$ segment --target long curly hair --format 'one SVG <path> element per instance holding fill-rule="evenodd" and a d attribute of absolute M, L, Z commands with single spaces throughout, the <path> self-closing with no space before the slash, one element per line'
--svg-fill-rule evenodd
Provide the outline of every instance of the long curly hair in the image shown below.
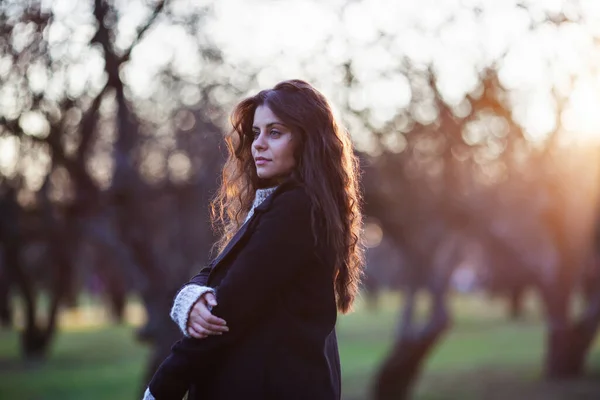
<path fill-rule="evenodd" d="M 361 198 L 359 187 L 359 167 L 348 132 L 339 125 L 326 98 L 309 83 L 299 80 L 287 80 L 242 101 L 236 106 L 231 116 L 232 131 L 225 137 L 228 157 L 223 169 L 220 187 L 211 205 L 211 214 L 213 226 L 220 238 L 215 245 L 220 252 L 241 226 L 252 205 L 256 190 L 274 184 L 258 177 L 251 151 L 253 139 L 252 129 L 255 110 L 258 106 L 265 105 L 300 139 L 295 151 L 296 166 L 292 174 L 306 189 L 313 204 L 313 232 L 315 227 L 315 214 L 319 214 L 324 221 L 327 243 L 335 249 L 334 283 L 338 310 L 344 313 L 350 311 L 358 290 L 362 274 L 363 262 Z"/>

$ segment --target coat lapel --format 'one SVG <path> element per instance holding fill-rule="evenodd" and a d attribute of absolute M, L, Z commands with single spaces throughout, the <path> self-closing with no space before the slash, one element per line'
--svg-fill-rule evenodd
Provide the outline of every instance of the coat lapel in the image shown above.
<path fill-rule="evenodd" d="M 208 266 L 214 270 L 225 257 L 228 253 L 229 254 L 236 245 L 246 234 L 251 223 L 255 216 L 253 215 L 250 219 L 243 224 L 226 246 L 219 254 Z"/>
<path fill-rule="evenodd" d="M 221 252 L 209 265 L 211 269 L 211 274 L 218 268 L 220 263 L 227 255 L 233 251 L 246 235 L 251 234 L 252 230 L 250 228 L 254 226 L 256 222 L 260 217 L 270 206 L 276 196 L 280 193 L 286 190 L 291 186 L 293 186 L 293 181 L 288 181 L 280 185 L 275 192 L 270 195 L 259 205 L 254 209 L 254 213 L 241 227 Z"/>

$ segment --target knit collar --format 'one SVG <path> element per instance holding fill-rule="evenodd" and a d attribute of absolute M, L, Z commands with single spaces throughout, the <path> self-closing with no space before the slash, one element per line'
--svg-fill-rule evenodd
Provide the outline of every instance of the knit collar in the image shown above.
<path fill-rule="evenodd" d="M 254 213 L 254 209 L 260 205 L 268 196 L 275 192 L 278 187 L 279 186 L 275 186 L 275 187 L 264 188 L 258 189 L 256 191 L 254 200 L 253 204 L 246 217 L 245 221 L 249 221 L 248 220 Z"/>

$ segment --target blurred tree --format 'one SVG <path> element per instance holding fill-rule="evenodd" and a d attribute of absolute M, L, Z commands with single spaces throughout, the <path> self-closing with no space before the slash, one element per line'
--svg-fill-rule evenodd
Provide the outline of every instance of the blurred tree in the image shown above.
<path fill-rule="evenodd" d="M 231 73 L 222 63 L 218 50 L 203 33 L 203 25 L 210 12 L 209 5 L 191 6 L 176 1 L 116 2 L 98 0 L 86 2 L 58 3 L 7 1 L 0 3 L 0 138 L 5 152 L 14 153 L 13 161 L 2 166 L 0 238 L 8 281 L 24 301 L 23 351 L 26 356 L 44 356 L 54 334 L 59 307 L 69 303 L 84 286 L 79 280 L 99 276 L 117 320 L 122 320 L 127 293 L 139 292 L 147 312 L 147 321 L 137 335 L 152 344 L 153 350 L 144 385 L 180 334 L 169 318 L 169 308 L 177 288 L 207 260 L 214 240 L 207 212 L 223 158 L 218 146 L 225 117 L 224 107 L 244 91 L 254 77 Z M 185 38 L 185 57 L 171 52 L 168 34 Z M 40 317 L 41 293 L 48 292 L 50 301 L 45 320 Z M 139 66 L 150 45 L 153 65 Z M 160 53 L 162 37 L 167 52 Z M 147 84 L 135 83 L 148 78 Z M 152 37 L 154 45 L 146 44 Z"/>
<path fill-rule="evenodd" d="M 406 293 L 393 349 L 383 364 L 375 383 L 375 397 L 379 399 L 406 398 L 426 357 L 451 322 L 446 303 L 449 282 L 455 267 L 468 258 L 471 245 L 477 243 L 485 254 L 479 267 L 489 289 L 510 294 L 516 313 L 523 287 L 535 287 L 540 292 L 548 323 L 546 374 L 550 378 L 578 375 L 600 320 L 594 300 L 589 301 L 580 321 L 571 318 L 570 306 L 590 250 L 591 224 L 596 215 L 594 203 L 598 198 L 598 158 L 594 150 L 564 144 L 568 136 L 561 123 L 570 92 L 552 90 L 553 81 L 548 81 L 556 120 L 543 140 L 535 139 L 519 114 L 518 89 L 507 85 L 500 77 L 503 65 L 511 54 L 511 46 L 494 58 L 478 61 L 469 71 L 475 75 L 474 82 L 462 95 L 449 96 L 441 59 L 433 57 L 430 62 L 415 61 L 397 48 L 398 35 L 381 30 L 369 45 L 381 49 L 386 58 L 377 76 L 366 72 L 360 58 L 351 56 L 341 65 L 346 91 L 341 96 L 348 123 L 355 131 L 372 133 L 368 155 L 363 155 L 366 213 L 380 220 L 385 235 L 390 237 L 406 256 Z M 404 105 L 388 113 L 364 100 L 370 87 L 379 79 L 390 83 L 389 90 L 399 90 L 391 83 L 404 82 L 409 86 L 409 96 Z M 579 18 L 570 7 L 568 17 L 561 11 L 544 14 L 531 3 L 516 5 L 530 21 L 527 31 L 531 33 L 564 25 L 566 29 Z M 464 5 L 423 35 L 442 40 L 443 34 L 468 15 L 474 20 L 483 20 L 487 12 L 480 8 Z M 431 297 L 431 309 L 427 321 L 419 326 L 414 317 L 416 293 L 423 290 Z M 575 351 L 567 351 L 568 342 L 577 344 Z M 591 172 L 582 175 L 581 166 Z"/>
<path fill-rule="evenodd" d="M 89 278 L 98 275 L 119 321 L 127 293 L 140 293 L 149 318 L 137 335 L 154 346 L 147 374 L 151 374 L 178 335 L 167 314 L 174 291 L 202 264 L 213 240 L 206 212 L 222 157 L 217 149 L 225 107 L 254 84 L 256 76 L 228 61 L 204 31 L 211 7 L 183 1 L 104 1 L 54 2 L 6 0 L 0 3 L 0 84 L 0 237 L 5 275 L 0 276 L 0 306 L 7 286 L 24 299 L 23 354 L 42 356 L 54 335 L 58 306 L 70 304 Z M 518 95 L 528 97 L 526 82 L 511 81 L 510 61 L 525 55 L 508 42 L 506 50 L 495 43 L 487 52 L 464 45 L 465 35 L 454 28 L 475 23 L 487 26 L 498 19 L 498 9 L 468 2 L 448 13 L 422 14 L 412 27 L 397 21 L 375 24 L 375 34 L 369 37 L 366 25 L 360 48 L 345 52 L 342 35 L 332 38 L 333 44 L 305 60 L 306 71 L 317 71 L 336 87 L 333 96 L 341 105 L 351 131 L 368 143 L 364 152 L 366 212 L 377 218 L 386 238 L 403 255 L 396 260 L 407 296 L 394 347 L 377 380 L 377 398 L 406 397 L 427 355 L 451 323 L 445 297 L 455 268 L 470 257 L 475 243 L 484 254 L 477 265 L 491 290 L 517 292 L 524 284 L 539 288 L 548 314 L 547 376 L 567 376 L 579 373 L 600 319 L 600 289 L 594 282 L 598 265 L 590 255 L 592 220 L 597 220 L 598 158 L 591 151 L 561 144 L 565 131 L 561 126 L 575 77 L 558 69 L 543 72 L 551 77 L 545 95 L 556 118 L 543 141 L 528 128 Z M 509 30 L 501 32 L 521 44 L 537 32 L 573 31 L 584 15 L 572 4 L 548 13 L 534 1 L 508 5 L 516 10 Z M 426 291 L 433 300 L 427 322 L 419 325 L 413 316 L 417 292 Z M 569 308 L 575 289 L 584 281 L 589 307 L 574 321 Z M 347 3 L 339 15 L 356 17 L 361 1 Z M 331 72 L 323 70 L 325 55 L 334 53 Z M 436 40 L 438 54 L 419 48 Z M 49 294 L 48 312 L 39 298 L 45 293 Z M 347 26 L 356 40 L 356 19 Z M 467 84 L 457 90 L 458 77 Z M 276 60 L 268 60 L 271 73 Z M 393 99 L 392 106 L 378 100 Z M 555 58 L 569 59 L 558 51 Z"/>

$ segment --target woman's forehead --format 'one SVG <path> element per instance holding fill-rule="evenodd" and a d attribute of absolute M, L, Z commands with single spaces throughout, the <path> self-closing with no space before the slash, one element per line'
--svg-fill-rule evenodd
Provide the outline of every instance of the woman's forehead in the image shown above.
<path fill-rule="evenodd" d="M 285 125 L 281 120 L 281 119 L 277 117 L 269 107 L 265 105 L 260 105 L 255 110 L 253 122 L 253 126 L 257 127 L 260 126 L 266 126 L 276 124 Z"/>

